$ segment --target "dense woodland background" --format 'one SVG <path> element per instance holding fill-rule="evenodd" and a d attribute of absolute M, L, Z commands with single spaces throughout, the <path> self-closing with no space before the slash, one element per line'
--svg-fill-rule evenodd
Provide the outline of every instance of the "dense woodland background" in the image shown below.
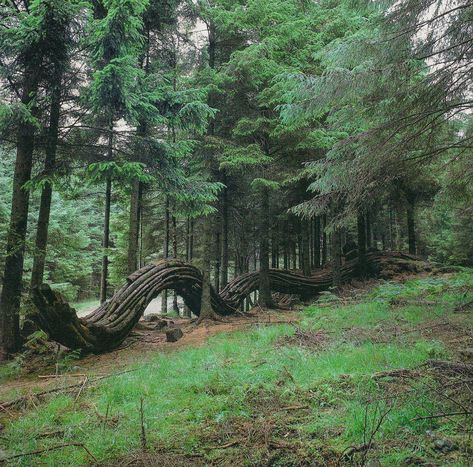
<path fill-rule="evenodd" d="M 473 265 L 471 126 L 472 5 L 468 2 L 449 0 L 386 1 L 340 0 L 188 0 L 4 0 L 0 7 L 0 266 L 2 280 L 0 346 L 6 352 L 18 348 L 20 317 L 29 310 L 29 289 L 45 280 L 72 301 L 108 298 L 129 273 L 152 260 L 175 257 L 194 262 L 218 291 L 232 278 L 247 271 L 262 270 L 259 303 L 270 307 L 272 299 L 264 277 L 268 267 L 300 270 L 307 275 L 331 262 L 336 274 L 343 257 L 361 256 L 370 249 L 407 251 L 441 263 Z"/>

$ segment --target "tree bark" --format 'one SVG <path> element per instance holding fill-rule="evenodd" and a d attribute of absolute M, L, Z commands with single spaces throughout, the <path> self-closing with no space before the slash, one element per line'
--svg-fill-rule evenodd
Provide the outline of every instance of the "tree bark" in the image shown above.
<path fill-rule="evenodd" d="M 137 269 L 138 259 L 138 247 L 139 243 L 140 221 L 141 200 L 142 190 L 142 183 L 137 180 L 132 183 L 132 190 L 130 200 L 129 232 L 128 239 L 128 251 L 127 268 L 128 274 L 132 273 Z"/>
<path fill-rule="evenodd" d="M 169 231 L 170 219 L 169 204 L 169 200 L 166 196 L 165 207 L 165 232 L 163 250 L 163 255 L 164 259 L 168 259 L 169 255 L 169 237 L 170 239 Z M 167 306 L 168 294 L 167 290 L 163 290 L 162 295 L 161 313 L 166 314 L 167 312 Z"/>
<path fill-rule="evenodd" d="M 27 122 L 21 122 L 18 130 L 17 141 L 17 151 L 13 182 L 12 206 L 10 218 L 10 223 L 7 240 L 7 246 L 4 271 L 2 293 L 0 301 L 0 360 L 7 358 L 9 354 L 19 350 L 21 343 L 19 328 L 19 316 L 22 288 L 23 268 L 29 204 L 29 191 L 23 188 L 24 184 L 30 180 L 32 168 L 32 160 L 34 145 L 34 126 Z M 29 103 L 30 99 L 25 97 L 24 102 Z M 30 93 L 25 90 L 26 96 Z M 31 88 L 31 92 L 36 91 Z"/>
<path fill-rule="evenodd" d="M 366 231 L 365 216 L 359 212 L 357 218 L 358 255 L 358 263 L 359 273 L 360 277 L 364 278 L 367 272 L 366 267 Z"/>
<path fill-rule="evenodd" d="M 332 282 L 334 287 L 339 287 L 342 282 L 342 276 L 341 265 L 342 267 L 341 258 L 341 232 L 338 228 L 332 232 L 332 238 L 331 250 L 332 262 Z"/>
<path fill-rule="evenodd" d="M 368 212 L 365 217 L 366 221 L 366 248 L 369 249 L 372 247 L 372 242 L 373 238 L 372 231 L 372 225 L 371 216 L 369 212 Z"/>
<path fill-rule="evenodd" d="M 221 272 L 220 285 L 223 289 L 227 285 L 228 281 L 228 268 L 229 256 L 228 233 L 229 224 L 228 213 L 228 190 L 227 186 L 223 189 L 222 198 L 222 237 L 221 260 Z M 223 179 L 225 186 L 227 183 L 227 177 L 224 173 Z"/>
<path fill-rule="evenodd" d="M 203 222 L 203 233 L 202 231 L 203 249 L 202 276 L 202 287 L 200 311 L 199 318 L 196 324 L 200 324 L 203 320 L 214 320 L 217 318 L 212 306 L 212 290 L 210 273 L 211 269 L 212 241 L 212 215 L 208 215 Z"/>
<path fill-rule="evenodd" d="M 320 217 L 316 215 L 315 219 L 315 223 L 314 242 L 314 258 L 315 268 L 319 268 L 320 266 L 320 234 Z"/>
<path fill-rule="evenodd" d="M 220 270 L 221 264 L 220 260 L 221 260 L 220 256 L 221 252 L 221 246 L 219 226 L 218 224 L 217 227 L 215 234 L 215 248 L 214 252 L 215 262 L 214 287 L 218 293 L 219 289 L 220 291 Z"/>
<path fill-rule="evenodd" d="M 311 275 L 311 268 L 310 247 L 310 234 L 309 230 L 310 226 L 310 221 L 307 219 L 302 219 L 301 222 L 302 251 L 302 270 L 304 275 L 309 276 Z"/>
<path fill-rule="evenodd" d="M 186 222 L 186 259 L 187 263 L 191 264 L 192 260 L 191 253 L 191 227 L 192 221 L 190 217 L 188 215 Z M 187 318 L 191 318 L 191 310 L 188 305 L 184 303 L 183 312 L 183 317 Z"/>
<path fill-rule="evenodd" d="M 48 180 L 42 189 L 38 219 L 35 246 L 31 280 L 31 288 L 38 286 L 43 282 L 48 238 L 48 234 L 52 196 L 52 185 Z M 56 83 L 52 90 L 48 134 L 45 155 L 45 161 L 44 172 L 47 177 L 53 175 L 56 158 L 58 134 L 61 104 L 61 89 L 62 73 L 58 73 Z"/>
<path fill-rule="evenodd" d="M 172 227 L 173 249 L 173 258 L 177 260 L 178 253 L 177 249 L 178 245 L 177 236 L 177 221 L 175 216 L 173 214 L 172 219 Z M 179 310 L 176 291 L 174 291 L 173 298 L 173 311 L 179 315 Z"/>
<path fill-rule="evenodd" d="M 268 189 L 264 188 L 261 191 L 261 212 L 260 217 L 261 221 L 260 228 L 260 261 L 259 284 L 259 301 L 261 307 L 268 308 L 275 307 L 272 298 L 269 277 L 269 225 L 270 221 L 269 204 L 269 196 Z"/>
<path fill-rule="evenodd" d="M 111 197 L 112 183 L 111 176 L 107 176 L 106 183 L 105 201 L 104 218 L 104 222 L 102 246 L 104 252 L 102 259 L 101 281 L 100 288 L 100 302 L 101 304 L 105 302 L 107 298 L 108 284 L 108 268 L 109 262 L 108 253 L 110 234 L 110 221 L 111 201 Z"/>
<path fill-rule="evenodd" d="M 408 198 L 407 209 L 407 221 L 408 239 L 409 253 L 415 255 L 417 251 L 416 239 L 415 216 L 415 198 L 412 196 Z"/>
<path fill-rule="evenodd" d="M 327 235 L 326 231 L 327 221 L 327 216 L 325 213 L 322 218 L 323 227 L 322 234 L 322 266 L 326 264 L 327 260 L 327 255 L 328 251 L 327 244 Z"/>

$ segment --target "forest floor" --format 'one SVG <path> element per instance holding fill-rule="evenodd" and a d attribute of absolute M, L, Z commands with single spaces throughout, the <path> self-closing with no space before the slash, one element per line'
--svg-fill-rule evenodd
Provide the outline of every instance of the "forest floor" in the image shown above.
<path fill-rule="evenodd" d="M 187 321 L 175 319 L 175 326 L 181 327 L 185 336 L 176 343 L 166 343 L 164 333 L 141 324 L 119 350 L 107 354 L 80 358 L 73 352 L 54 355 L 49 350 L 50 366 L 44 366 L 45 353 L 33 358 L 35 343 L 29 356 L 0 368 L 0 458 L 8 465 L 133 465 L 137 466 L 232 465 L 365 465 L 370 466 L 435 465 L 468 466 L 473 453 L 473 271 L 413 277 L 391 282 L 373 282 L 346 287 L 339 296 L 324 293 L 315 304 L 291 311 L 254 311 L 248 316 L 237 316 L 223 322 L 197 327 Z M 41 378 L 56 373 L 61 376 Z"/>

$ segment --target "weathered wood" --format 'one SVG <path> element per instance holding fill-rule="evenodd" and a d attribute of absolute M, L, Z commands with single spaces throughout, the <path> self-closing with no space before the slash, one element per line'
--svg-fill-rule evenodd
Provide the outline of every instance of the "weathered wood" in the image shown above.
<path fill-rule="evenodd" d="M 130 275 L 121 289 L 117 291 L 113 297 L 84 318 L 79 318 L 74 310 L 61 296 L 45 284 L 34 289 L 32 295 L 33 301 L 37 309 L 32 318 L 52 339 L 71 349 L 80 349 L 86 352 L 98 353 L 111 350 L 119 346 L 139 321 L 149 303 L 163 291 L 171 289 L 183 298 L 185 304 L 195 315 L 200 316 L 202 288 L 202 274 L 196 267 L 178 260 L 165 260 L 155 264 L 147 265 Z M 306 276 L 286 270 L 270 269 L 268 273 L 272 292 L 299 295 L 304 298 L 314 296 L 332 286 L 332 274 L 330 269 L 321 270 L 310 276 Z M 211 306 L 218 315 L 225 316 L 236 312 L 245 298 L 260 287 L 259 272 L 245 273 L 234 279 L 219 294 L 211 287 Z M 367 264 L 371 275 L 382 274 L 383 270 L 396 271 L 421 269 L 422 265 L 415 257 L 398 253 L 385 253 L 375 252 L 367 255 Z M 353 260 L 345 263 L 341 268 L 342 281 L 346 281 L 354 276 L 357 270 L 357 261 Z"/>

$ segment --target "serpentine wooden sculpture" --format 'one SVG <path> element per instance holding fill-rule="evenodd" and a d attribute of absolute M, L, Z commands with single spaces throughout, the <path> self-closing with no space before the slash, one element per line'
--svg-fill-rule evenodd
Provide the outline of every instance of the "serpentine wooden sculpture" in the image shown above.
<path fill-rule="evenodd" d="M 75 310 L 60 295 L 45 284 L 33 290 L 33 301 L 37 309 L 32 318 L 48 335 L 51 339 L 71 349 L 80 349 L 86 352 L 98 353 L 111 350 L 119 346 L 132 330 L 139 320 L 150 302 L 164 290 L 172 289 L 183 298 L 184 302 L 195 315 L 199 315 L 202 281 L 201 272 L 194 266 L 178 260 L 168 260 L 145 266 L 128 277 L 125 284 L 117 291 L 113 297 L 84 318 L 79 318 Z M 304 276 L 295 272 L 285 270 L 271 269 L 269 273 L 271 290 L 287 294 L 296 294 L 306 298 L 314 296 L 330 287 L 332 283 L 332 274 L 330 269 L 319 270 L 310 276 Z M 218 294 L 212 287 L 211 294 L 212 307 L 217 314 L 225 316 L 235 312 L 243 300 L 259 286 L 259 272 L 245 273 L 234 279 Z M 399 271 L 418 269 L 422 267 L 415 257 L 399 253 L 374 252 L 367 255 L 367 263 L 373 276 L 387 269 Z M 357 275 L 357 260 L 345 262 L 342 268 L 342 277 L 345 281 Z"/>

